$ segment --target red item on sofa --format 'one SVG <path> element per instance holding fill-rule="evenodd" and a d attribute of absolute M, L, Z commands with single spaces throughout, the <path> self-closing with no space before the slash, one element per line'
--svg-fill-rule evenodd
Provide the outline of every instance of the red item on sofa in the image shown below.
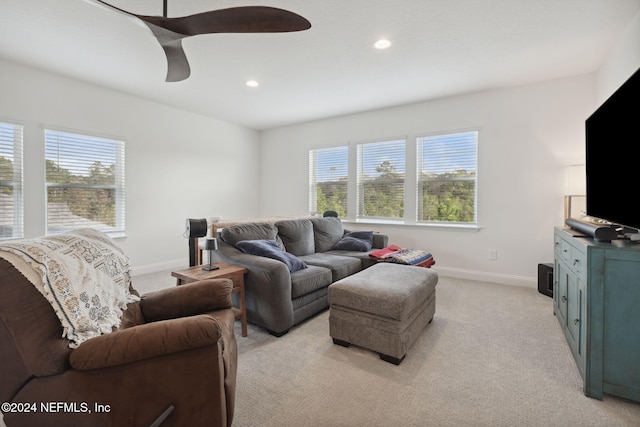
<path fill-rule="evenodd" d="M 370 257 L 378 259 L 383 259 L 391 254 L 396 253 L 404 249 L 394 245 L 390 245 L 386 247 L 385 248 L 374 251 L 369 254 Z"/>
<path fill-rule="evenodd" d="M 391 245 L 387 247 L 370 253 L 370 257 L 378 260 L 378 262 L 389 262 L 407 265 L 429 268 L 436 263 L 431 253 L 421 250 L 401 248 L 395 245 Z"/>

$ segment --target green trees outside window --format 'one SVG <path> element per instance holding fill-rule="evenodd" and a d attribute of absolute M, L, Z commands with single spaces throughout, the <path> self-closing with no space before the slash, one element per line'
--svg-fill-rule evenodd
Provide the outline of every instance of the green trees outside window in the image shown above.
<path fill-rule="evenodd" d="M 310 150 L 310 210 L 320 213 L 333 209 L 342 218 L 361 220 L 384 220 L 416 223 L 477 224 L 477 130 L 420 137 L 415 139 L 416 160 L 415 167 L 416 182 L 414 187 L 406 182 L 405 168 L 414 166 L 405 163 L 406 140 L 382 141 L 352 145 L 351 148 L 357 151 L 357 171 L 351 171 L 348 167 L 349 146 Z M 416 201 L 416 211 L 414 219 L 405 211 L 406 189 L 410 187 Z M 355 198 L 356 213 L 350 218 L 348 208 L 351 197 Z M 354 182 L 355 194 L 348 194 L 349 182 Z"/>
<path fill-rule="evenodd" d="M 18 238 L 23 237 L 23 224 L 24 216 L 23 209 L 22 172 L 23 161 L 22 157 L 23 135 L 23 126 L 9 123 L 0 123 L 0 239 Z"/>
<path fill-rule="evenodd" d="M 360 187 L 362 194 L 362 205 L 360 208 L 360 217 L 365 218 L 373 218 L 402 219 L 404 216 L 404 174 L 397 172 L 397 167 L 393 165 L 391 160 L 384 160 L 380 165 L 375 168 L 376 174 L 372 177 L 363 177 Z"/>
<path fill-rule="evenodd" d="M 47 177 L 47 197 L 48 209 L 51 219 L 55 222 L 57 217 L 66 217 L 66 221 L 76 218 L 72 221 L 79 221 L 80 218 L 111 227 L 116 227 L 116 208 L 115 165 L 105 167 L 98 161 L 93 163 L 88 169 L 88 175 L 76 174 L 67 169 L 61 167 L 51 160 L 46 159 Z M 87 221 L 80 221 L 88 225 Z"/>
<path fill-rule="evenodd" d="M 111 139 L 49 130 L 45 130 L 45 139 L 47 211 L 47 235 L 83 227 L 94 228 L 112 234 L 124 233 L 124 142 Z"/>
<path fill-rule="evenodd" d="M 452 172 L 421 177 L 419 184 L 419 222 L 475 223 L 475 173 L 463 170 Z"/>

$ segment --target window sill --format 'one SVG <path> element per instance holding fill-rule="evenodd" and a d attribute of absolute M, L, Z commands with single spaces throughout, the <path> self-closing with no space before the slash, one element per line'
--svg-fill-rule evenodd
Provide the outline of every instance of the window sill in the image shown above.
<path fill-rule="evenodd" d="M 420 223 L 408 224 L 401 221 L 375 220 L 356 220 L 358 221 L 343 220 L 342 222 L 346 225 L 379 225 L 392 227 L 407 228 L 423 229 L 444 231 L 465 232 L 475 233 L 480 231 L 483 228 L 477 225 L 458 224 Z"/>

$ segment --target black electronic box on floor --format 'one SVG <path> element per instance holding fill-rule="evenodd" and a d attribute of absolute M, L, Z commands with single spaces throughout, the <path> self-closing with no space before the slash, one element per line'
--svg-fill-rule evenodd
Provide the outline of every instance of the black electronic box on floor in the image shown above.
<path fill-rule="evenodd" d="M 541 293 L 550 297 L 553 297 L 553 264 L 538 264 L 538 291 Z"/>

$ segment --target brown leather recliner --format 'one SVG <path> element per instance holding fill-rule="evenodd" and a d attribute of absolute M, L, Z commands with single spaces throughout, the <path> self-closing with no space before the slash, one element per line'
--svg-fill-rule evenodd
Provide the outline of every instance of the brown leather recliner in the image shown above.
<path fill-rule="evenodd" d="M 234 314 L 231 308 L 232 282 L 226 279 L 206 280 L 187 285 L 144 294 L 139 302 L 129 304 L 123 316 L 119 330 L 86 340 L 75 349 L 69 348 L 69 341 L 62 337 L 63 329 L 50 304 L 28 280 L 9 262 L 0 257 L 0 402 L 8 402 L 9 406 L 3 404 L 4 421 L 7 426 L 230 426 L 233 419 L 236 380 L 237 346 L 234 331 Z"/>

